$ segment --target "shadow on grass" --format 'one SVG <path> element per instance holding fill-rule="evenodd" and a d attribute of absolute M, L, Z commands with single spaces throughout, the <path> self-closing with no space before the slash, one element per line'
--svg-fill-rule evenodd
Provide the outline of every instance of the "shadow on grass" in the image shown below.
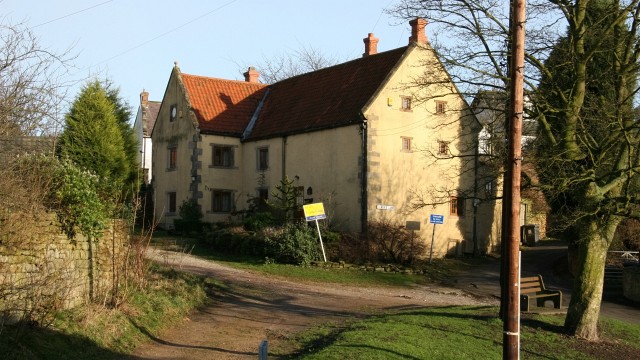
<path fill-rule="evenodd" d="M 0 353 L 3 360 L 15 359 L 25 360 L 34 359 L 118 359 L 127 358 L 128 355 L 101 347 L 93 341 L 84 337 L 62 333 L 51 329 L 41 328 L 24 324 L 16 324 L 0 328 Z"/>

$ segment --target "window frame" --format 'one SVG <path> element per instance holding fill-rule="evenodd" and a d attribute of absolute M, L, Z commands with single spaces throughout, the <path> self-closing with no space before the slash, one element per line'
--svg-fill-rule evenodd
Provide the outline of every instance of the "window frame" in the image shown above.
<path fill-rule="evenodd" d="M 410 96 L 400 96 L 401 101 L 400 102 L 400 109 L 403 111 L 412 111 L 412 97 Z"/>
<path fill-rule="evenodd" d="M 450 142 L 441 140 L 438 140 L 438 148 L 437 155 L 440 156 L 446 156 L 450 155 L 450 151 L 449 146 Z"/>
<path fill-rule="evenodd" d="M 235 150 L 233 145 L 219 144 L 211 144 L 212 150 L 211 167 L 220 168 L 233 168 L 235 165 Z M 226 157 L 224 156 L 224 150 L 228 150 L 228 164 L 225 164 Z M 223 151 L 220 155 L 219 162 L 216 161 L 217 157 L 216 150 Z"/>
<path fill-rule="evenodd" d="M 446 114 L 447 109 L 447 101 L 436 100 L 435 102 L 436 106 L 435 114 L 438 115 L 442 115 Z"/>
<path fill-rule="evenodd" d="M 211 200 L 210 213 L 223 213 L 227 214 L 234 211 L 234 191 L 226 189 L 211 189 Z M 219 196 L 228 195 L 228 209 L 225 205 L 224 201 L 224 197 L 220 197 L 220 203 L 217 202 L 218 196 L 217 198 L 216 194 Z"/>
<path fill-rule="evenodd" d="M 170 145 L 167 149 L 167 169 L 168 171 L 172 171 L 177 169 L 177 145 Z"/>
<path fill-rule="evenodd" d="M 173 103 L 175 104 L 170 105 L 169 112 L 169 122 L 174 122 L 176 119 L 177 121 L 178 113 L 177 104 Z"/>
<path fill-rule="evenodd" d="M 412 137 L 402 136 L 401 137 L 401 152 L 412 152 Z"/>
<path fill-rule="evenodd" d="M 167 215 L 173 215 L 177 214 L 177 193 L 174 191 L 170 191 L 166 193 L 167 195 Z"/>
<path fill-rule="evenodd" d="M 465 200 L 467 200 L 463 197 L 457 196 L 450 196 L 450 207 L 449 211 L 451 216 L 464 217 L 465 215 Z"/>
<path fill-rule="evenodd" d="M 269 169 L 269 147 L 267 146 L 264 146 L 256 148 L 256 169 L 259 171 L 265 171 Z M 267 155 L 263 158 L 262 154 L 266 154 Z"/>

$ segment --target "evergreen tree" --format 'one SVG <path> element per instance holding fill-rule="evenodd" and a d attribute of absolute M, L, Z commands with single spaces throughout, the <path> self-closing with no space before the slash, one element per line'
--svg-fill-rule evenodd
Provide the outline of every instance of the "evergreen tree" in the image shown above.
<path fill-rule="evenodd" d="M 123 187 L 124 196 L 128 199 L 139 190 L 140 179 L 139 174 L 140 169 L 138 161 L 138 144 L 133 127 L 131 126 L 130 121 L 132 114 L 131 108 L 127 102 L 121 97 L 119 88 L 114 88 L 110 82 L 105 82 L 105 86 L 108 98 L 114 105 L 116 118 L 124 141 L 125 155 L 127 165 L 129 170 L 124 182 Z"/>
<path fill-rule="evenodd" d="M 119 194 L 130 173 L 130 165 L 127 161 L 126 147 L 121 128 L 118 122 L 115 105 L 110 99 L 104 86 L 98 81 L 94 81 L 87 84 L 78 95 L 65 117 L 66 121 L 65 128 L 59 139 L 58 148 L 58 155 L 69 159 L 82 168 L 89 170 L 98 175 L 103 196 L 113 197 L 113 191 Z"/>

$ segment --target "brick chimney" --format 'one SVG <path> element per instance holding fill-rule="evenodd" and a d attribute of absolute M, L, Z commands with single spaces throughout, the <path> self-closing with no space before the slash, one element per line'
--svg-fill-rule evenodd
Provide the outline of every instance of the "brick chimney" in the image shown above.
<path fill-rule="evenodd" d="M 253 67 L 249 67 L 247 72 L 244 73 L 245 80 L 246 82 L 255 83 L 259 83 L 258 79 L 259 77 L 259 72 Z"/>
<path fill-rule="evenodd" d="M 367 38 L 364 38 L 363 41 L 365 45 L 365 52 L 363 53 L 363 57 L 365 57 L 371 55 L 377 54 L 377 45 L 379 41 L 379 39 L 374 37 L 373 33 L 369 33 Z"/>
<path fill-rule="evenodd" d="M 425 28 L 428 22 L 424 19 L 420 18 L 417 18 L 408 22 L 411 26 L 411 36 L 409 39 L 409 43 L 427 44 L 428 40 L 426 35 Z"/>
<path fill-rule="evenodd" d="M 142 107 L 146 107 L 148 105 L 148 101 L 149 93 L 145 90 L 143 90 L 140 94 L 140 104 Z"/>

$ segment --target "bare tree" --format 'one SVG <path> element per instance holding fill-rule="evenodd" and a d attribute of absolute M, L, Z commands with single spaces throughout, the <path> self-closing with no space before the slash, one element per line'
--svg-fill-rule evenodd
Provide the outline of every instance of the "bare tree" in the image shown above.
<path fill-rule="evenodd" d="M 24 24 L 15 25 L 2 23 L 0 18 L 0 136 L 33 135 L 52 133 L 60 125 L 61 113 L 61 107 L 68 85 L 63 78 L 70 67 L 70 63 L 73 59 L 69 50 L 59 53 L 53 52 L 41 46 L 33 32 Z"/>
<path fill-rule="evenodd" d="M 278 55 L 271 58 L 263 57 L 260 63 L 253 65 L 260 71 L 261 81 L 267 84 L 272 84 L 277 82 L 294 76 L 313 71 L 337 64 L 339 60 L 333 57 L 328 57 L 316 48 L 303 46 L 299 49 L 287 54 Z M 243 73 L 248 67 L 243 65 L 241 68 Z"/>
<path fill-rule="evenodd" d="M 577 248 L 579 264 L 565 327 L 572 334 L 590 340 L 598 340 L 597 323 L 602 293 L 604 261 L 616 229 L 623 218 L 639 218 L 638 186 L 640 165 L 638 119 L 631 110 L 638 93 L 637 77 L 638 73 L 640 10 L 639 0 L 529 0 L 527 10 L 525 88 L 531 103 L 525 108 L 526 116 L 539 122 L 538 149 L 536 160 L 540 174 L 538 186 L 543 190 L 555 215 L 562 217 L 562 227 Z M 508 80 L 507 66 L 509 53 L 509 2 L 486 0 L 403 0 L 388 11 L 402 18 L 425 17 L 432 23 L 432 41 L 452 79 L 469 100 L 480 91 L 506 92 Z M 415 85 L 426 87 L 443 86 L 438 82 L 418 83 Z M 564 48 L 564 53 L 558 54 L 558 48 Z"/>

